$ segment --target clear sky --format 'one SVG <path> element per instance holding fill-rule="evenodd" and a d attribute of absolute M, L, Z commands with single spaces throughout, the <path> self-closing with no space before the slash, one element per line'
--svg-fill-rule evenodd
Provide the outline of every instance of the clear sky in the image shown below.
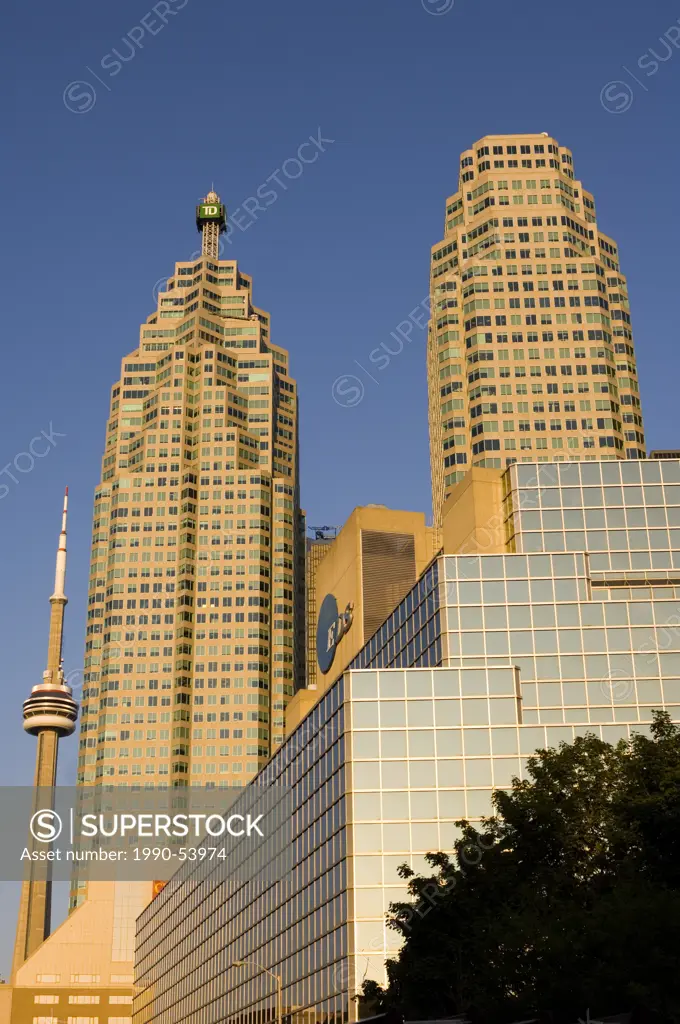
<path fill-rule="evenodd" d="M 35 747 L 21 729 L 21 704 L 45 667 L 48 611 L 63 486 L 71 486 L 65 671 L 78 682 L 83 655 L 92 492 L 98 478 L 110 387 L 153 305 L 153 286 L 197 250 L 193 207 L 213 183 L 236 220 L 226 249 L 254 279 L 254 301 L 272 314 L 272 338 L 289 350 L 301 397 L 301 496 L 311 524 L 342 524 L 355 505 L 372 502 L 430 512 L 424 331 L 416 327 L 401 353 L 391 334 L 427 296 L 429 250 L 443 235 L 444 199 L 456 189 L 459 153 L 487 133 L 546 131 L 573 149 L 576 175 L 596 195 L 599 226 L 617 240 L 628 279 L 649 447 L 678 446 L 677 245 L 680 211 L 677 201 L 680 8 L 669 0 L 572 0 L 568 5 L 536 0 L 241 0 L 134 0 L 34 2 L 4 10 L 2 28 L 2 203 L 3 377 L 0 442 L 1 616 L 3 631 L 3 784 L 31 784 Z M 6 967 L 13 938 L 16 892 L 5 885 L 0 930 L 0 969 Z M 62 743 L 60 780 L 74 781 L 77 741 Z M 385 342 L 395 354 L 382 371 L 368 362 L 368 353 Z"/>

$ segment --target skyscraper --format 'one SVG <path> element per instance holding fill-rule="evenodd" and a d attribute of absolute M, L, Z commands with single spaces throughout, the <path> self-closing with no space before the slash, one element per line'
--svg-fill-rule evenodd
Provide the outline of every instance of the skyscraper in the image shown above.
<path fill-rule="evenodd" d="M 518 461 L 583 461 L 645 458 L 644 437 L 626 280 L 620 270 L 617 244 L 598 228 L 594 198 L 575 177 L 571 151 L 546 134 L 486 136 L 461 155 L 457 190 L 446 202 L 445 238 L 431 250 L 431 317 L 428 336 L 428 387 L 434 522 L 439 527 L 444 496 L 472 465 L 499 469 Z"/>
<path fill-rule="evenodd" d="M 251 279 L 240 271 L 235 261 L 219 259 L 219 237 L 225 226 L 225 209 L 214 191 L 196 208 L 197 226 L 202 235 L 202 257 L 177 264 L 153 312 L 141 327 L 139 343 L 122 361 L 121 376 L 112 389 L 101 480 L 96 490 L 89 589 L 89 603 L 78 782 L 129 784 L 241 784 L 254 775 L 283 737 L 285 704 L 293 692 L 296 643 L 304 633 L 304 610 L 296 623 L 296 564 L 301 563 L 298 476 L 297 390 L 288 368 L 288 352 L 271 342 L 269 315 L 253 304 Z"/>
<path fill-rule="evenodd" d="M 58 745 L 59 739 L 74 732 L 78 709 L 70 687 L 65 683 L 62 665 L 62 651 L 64 612 L 68 600 L 65 594 L 66 552 L 66 532 L 68 488 L 64 497 L 61 529 L 57 554 L 54 591 L 50 598 L 50 620 L 47 665 L 42 682 L 32 688 L 31 694 L 23 706 L 24 730 L 37 738 L 36 767 L 34 785 L 41 807 L 49 806 L 50 792 L 56 786 Z M 13 974 L 38 947 L 50 933 L 52 880 L 44 865 L 30 864 L 30 876 L 23 881 L 13 964 Z"/>

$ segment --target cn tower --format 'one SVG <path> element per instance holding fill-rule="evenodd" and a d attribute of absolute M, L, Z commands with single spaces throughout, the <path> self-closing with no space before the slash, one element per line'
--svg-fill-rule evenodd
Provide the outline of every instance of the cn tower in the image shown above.
<path fill-rule="evenodd" d="M 72 734 L 77 721 L 78 707 L 70 687 L 65 683 L 62 664 L 62 652 L 64 611 L 68 600 L 64 592 L 66 567 L 66 534 L 68 491 L 66 487 L 56 562 L 54 591 L 49 600 L 51 604 L 47 665 L 42 682 L 32 688 L 31 695 L 23 704 L 23 730 L 38 738 L 34 790 L 42 809 L 50 803 L 56 783 L 58 744 L 60 738 Z M 30 877 L 23 881 L 13 965 L 13 974 L 50 934 L 52 881 L 43 868 L 31 871 Z"/>

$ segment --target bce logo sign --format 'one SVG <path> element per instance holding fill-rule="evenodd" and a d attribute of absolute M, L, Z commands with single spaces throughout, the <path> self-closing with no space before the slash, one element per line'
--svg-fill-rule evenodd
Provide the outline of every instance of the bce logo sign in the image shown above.
<path fill-rule="evenodd" d="M 326 674 L 331 668 L 338 644 L 351 627 L 353 619 L 353 603 L 348 603 L 344 611 L 339 613 L 336 599 L 333 594 L 328 594 L 322 603 L 317 624 L 316 643 L 318 664 L 322 673 Z"/>

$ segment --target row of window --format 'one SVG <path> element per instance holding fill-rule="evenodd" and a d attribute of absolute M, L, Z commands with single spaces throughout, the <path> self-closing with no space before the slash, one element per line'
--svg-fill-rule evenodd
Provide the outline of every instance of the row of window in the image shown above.
<path fill-rule="evenodd" d="M 100 995 L 69 995 L 67 1000 L 69 1004 L 98 1004 L 102 1001 Z M 59 994 L 40 994 L 34 996 L 34 1004 L 55 1005 L 59 1003 L 61 998 Z M 125 994 L 119 995 L 113 994 L 108 996 L 108 1002 L 112 1005 L 120 1005 L 128 1003 L 132 1003 L 133 997 L 131 994 Z"/>

